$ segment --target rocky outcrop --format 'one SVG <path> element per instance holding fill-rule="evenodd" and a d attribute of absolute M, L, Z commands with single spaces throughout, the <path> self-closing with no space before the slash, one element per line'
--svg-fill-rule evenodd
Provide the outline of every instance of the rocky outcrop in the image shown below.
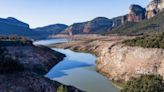
<path fill-rule="evenodd" d="M 152 1 L 148 4 L 148 5 L 146 9 L 148 11 L 157 10 L 162 11 L 164 8 L 164 0 L 154 0 Z"/>
<path fill-rule="evenodd" d="M 127 17 L 128 22 L 141 22 L 144 18 L 145 20 L 145 11 L 146 13 L 145 9 L 138 5 L 131 5 L 130 7 L 130 11 L 128 15 L 128 19 Z"/>
<path fill-rule="evenodd" d="M 146 14 L 146 18 L 149 19 L 155 16 L 158 12 L 155 10 L 150 10 L 152 11 L 147 11 Z"/>
<path fill-rule="evenodd" d="M 60 62 L 65 56 L 65 55 L 50 49 L 44 46 L 35 46 L 32 44 L 27 44 L 29 45 L 23 44 L 21 44 L 17 43 L 17 45 L 13 45 L 10 43 L 11 44 L 7 44 L 7 46 L 0 46 L 0 71 L 0 92 L 58 92 L 57 89 L 58 91 L 61 85 L 62 85 L 63 89 L 66 89 L 67 91 L 68 92 L 83 92 L 71 86 L 67 86 L 62 84 L 44 77 L 44 76 L 52 67 Z M 17 39 L 16 41 L 13 39 L 6 39 L 0 39 L 2 40 L 6 40 L 6 42 L 9 40 L 15 42 L 19 41 Z"/>
<path fill-rule="evenodd" d="M 129 22 L 140 22 L 145 19 L 145 12 L 146 12 L 145 8 L 140 7 L 142 6 L 137 5 L 133 4 L 135 5 L 131 5 L 129 8 L 129 13 L 127 15 L 123 16 L 122 17 L 122 23 Z"/>
<path fill-rule="evenodd" d="M 87 22 L 84 23 L 75 23 L 67 28 L 64 33 L 71 35 L 76 34 L 83 34 L 84 32 L 83 33 L 84 27 L 87 23 Z"/>
<path fill-rule="evenodd" d="M 34 73 L 28 72 L 19 72 L 15 73 L 5 74 L 0 74 L 0 92 L 58 92 L 59 88 L 62 84 L 55 81 L 52 81 L 44 77 Z M 83 92 L 73 87 L 69 86 L 62 85 L 64 86 L 62 87 L 68 91 L 66 92 Z"/>
<path fill-rule="evenodd" d="M 163 11 L 164 7 L 164 0 L 152 0 L 154 1 L 150 2 L 146 8 L 147 9 L 140 7 L 142 6 L 136 5 L 134 4 L 130 6 L 129 11 L 130 11 L 127 15 L 123 16 L 122 17 L 122 23 L 124 23 L 128 21 L 129 22 L 140 22 L 145 19 L 149 19 L 153 17 L 160 12 Z"/>
<path fill-rule="evenodd" d="M 150 18 L 155 16 L 155 15 L 161 11 L 163 11 L 164 7 L 164 0 L 152 0 L 154 1 L 150 2 L 151 3 L 147 5 L 149 6 L 146 7 L 147 12 L 146 15 L 149 20 Z"/>
<path fill-rule="evenodd" d="M 72 25 L 65 30 L 65 33 L 68 33 L 69 35 L 78 34 L 84 34 L 95 33 L 99 33 L 104 32 L 102 31 L 109 29 L 107 28 L 112 28 L 113 22 L 113 21 L 107 18 L 103 17 L 99 17 L 97 18 L 96 18 L 90 21 L 81 23 L 76 23 Z"/>
<path fill-rule="evenodd" d="M 157 11 L 147 12 L 145 8 L 141 7 L 140 5 L 132 4 L 129 8 L 129 13 L 125 15 L 117 17 L 110 19 L 102 17 L 99 17 L 87 22 L 80 23 L 76 23 L 68 27 L 65 31 L 65 33 L 70 34 L 68 35 L 81 34 L 98 33 L 103 33 L 107 31 L 109 31 L 118 27 L 121 25 L 126 23 L 127 22 L 140 22 L 147 18 L 151 17 L 149 16 L 153 16 L 157 13 L 155 12 Z"/>
<path fill-rule="evenodd" d="M 163 68 L 164 62 L 164 50 L 162 49 L 151 49 L 139 47 L 132 47 L 121 45 L 117 45 L 115 46 L 114 46 L 110 49 L 106 50 L 103 55 L 100 56 L 97 61 L 97 70 L 109 78 L 109 79 L 117 81 L 125 81 L 132 77 L 136 77 L 141 75 L 144 74 L 159 74 L 163 76 L 164 76 Z"/>
<path fill-rule="evenodd" d="M 123 23 L 122 20 L 122 16 L 118 16 L 120 17 L 113 18 L 112 21 L 113 21 L 112 28 L 115 28 L 119 26 Z M 110 27 L 109 29 L 111 29 Z"/>
<path fill-rule="evenodd" d="M 33 71 L 37 73 L 44 74 L 48 72 L 53 66 L 61 61 L 65 55 L 62 54 L 54 51 L 46 47 L 42 46 L 6 46 L 8 47 L 4 47 L 8 50 L 8 53 L 12 56 L 10 57 L 18 59 L 20 64 L 27 70 Z"/>
<path fill-rule="evenodd" d="M 86 33 L 98 33 L 98 31 L 103 31 L 103 29 L 106 29 L 112 27 L 113 23 L 113 21 L 107 18 L 103 17 L 99 17 L 94 19 L 93 20 L 88 22 L 85 26 L 83 32 Z"/>

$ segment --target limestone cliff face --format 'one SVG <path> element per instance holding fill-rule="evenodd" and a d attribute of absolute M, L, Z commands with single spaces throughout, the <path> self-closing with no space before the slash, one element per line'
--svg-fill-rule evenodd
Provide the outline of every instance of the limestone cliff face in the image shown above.
<path fill-rule="evenodd" d="M 150 2 L 150 5 L 149 3 L 146 9 L 148 11 L 150 11 L 156 9 L 163 10 L 164 8 L 164 0 L 152 0 L 154 1 Z"/>
<path fill-rule="evenodd" d="M 149 19 L 153 17 L 164 9 L 164 0 L 154 0 L 145 8 L 141 7 L 140 5 L 132 4 L 129 8 L 129 13 L 125 15 L 117 17 L 110 19 L 103 17 L 99 17 L 94 19 L 90 21 L 80 23 L 76 23 L 68 27 L 65 31 L 65 33 L 70 34 L 68 35 L 81 34 L 91 34 L 100 33 L 100 34 L 108 31 L 112 31 L 111 30 L 116 28 L 127 22 L 140 22 L 144 20 L 145 19 Z"/>
<path fill-rule="evenodd" d="M 122 23 L 129 22 L 140 22 L 145 19 L 145 12 L 146 12 L 145 8 L 142 8 L 141 6 L 133 4 L 133 6 L 132 4 L 129 8 L 129 13 L 127 15 L 123 16 L 122 17 Z"/>
<path fill-rule="evenodd" d="M 97 70 L 101 73 L 108 77 L 109 79 L 117 81 L 125 81 L 129 79 L 131 77 L 136 77 L 142 74 L 162 74 L 160 75 L 164 76 L 164 50 L 162 49 L 156 49 L 137 47 L 133 47 L 125 46 L 121 44 L 114 46 L 109 49 L 104 50 L 103 53 L 102 52 L 99 58 L 98 56 L 97 65 Z"/>
<path fill-rule="evenodd" d="M 145 9 L 138 5 L 131 5 L 129 10 L 130 10 L 129 14 L 128 15 L 128 21 L 131 22 L 139 22 L 143 20 L 144 18 L 145 20 Z"/>
<path fill-rule="evenodd" d="M 147 5 L 149 6 L 146 7 L 147 12 L 146 15 L 149 20 L 150 18 L 155 16 L 156 14 L 164 9 L 164 0 L 152 0 L 154 1 L 150 2 L 151 3 Z"/>

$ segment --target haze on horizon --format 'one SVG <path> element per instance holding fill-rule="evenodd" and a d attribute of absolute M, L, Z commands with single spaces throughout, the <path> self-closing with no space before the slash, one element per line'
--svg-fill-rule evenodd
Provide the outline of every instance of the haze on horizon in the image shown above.
<path fill-rule="evenodd" d="M 152 0 L 25 0 L 27 1 L 21 0 L 0 0 L 0 12 L 1 12 L 0 16 L 1 18 L 14 17 L 20 20 L 29 24 L 31 28 L 39 27 L 44 26 L 51 24 L 61 23 L 64 24 L 71 25 L 72 23 L 81 22 L 87 21 L 97 17 L 104 17 L 111 18 L 126 14 L 128 13 L 128 9 L 131 4 L 138 4 L 142 6 L 142 7 L 146 7 L 146 5 Z"/>

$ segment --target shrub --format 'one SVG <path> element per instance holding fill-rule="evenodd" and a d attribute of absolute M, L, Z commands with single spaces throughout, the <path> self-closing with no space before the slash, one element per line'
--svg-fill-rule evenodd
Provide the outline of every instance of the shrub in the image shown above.
<path fill-rule="evenodd" d="M 23 37 L 15 36 L 0 36 L 0 46 L 20 46 L 29 45 L 33 45 L 32 41 L 29 40 Z"/>
<path fill-rule="evenodd" d="M 65 87 L 62 85 L 57 88 L 57 92 L 68 92 L 66 87 Z"/>
<path fill-rule="evenodd" d="M 164 92 L 164 87 L 163 80 L 162 76 L 158 75 L 142 75 L 142 76 L 137 78 L 133 78 L 126 82 L 122 90 L 120 91 L 123 92 Z"/>
<path fill-rule="evenodd" d="M 148 35 L 146 35 L 142 37 L 138 37 L 134 39 L 130 40 L 127 40 L 122 43 L 124 43 L 129 46 L 139 46 L 147 48 L 163 48 L 164 50 L 164 31 L 163 33 L 159 33 Z"/>
<path fill-rule="evenodd" d="M 10 55 L 8 55 L 7 50 L 4 48 L 0 48 L 0 72 L 1 74 L 6 73 L 11 73 L 19 71 L 23 71 L 24 69 L 22 65 L 20 64 L 18 60 L 12 59 Z"/>

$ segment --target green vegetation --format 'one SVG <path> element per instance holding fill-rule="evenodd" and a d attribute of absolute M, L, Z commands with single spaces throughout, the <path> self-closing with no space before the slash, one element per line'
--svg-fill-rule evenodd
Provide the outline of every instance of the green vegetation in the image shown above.
<path fill-rule="evenodd" d="M 16 71 L 23 71 L 24 69 L 21 64 L 20 64 L 18 60 L 14 59 L 13 60 L 9 54 L 8 54 L 6 49 L 1 47 L 0 48 L 0 72 L 1 74 L 6 73 L 12 73 Z"/>
<path fill-rule="evenodd" d="M 23 37 L 13 36 L 0 36 L 0 46 L 21 46 L 28 45 L 32 45 L 32 41 L 29 40 Z"/>
<path fill-rule="evenodd" d="M 117 28 L 116 28 L 111 31 L 109 31 L 106 33 L 103 34 L 112 34 L 127 35 L 137 35 L 148 34 L 152 32 L 163 32 L 164 30 L 164 11 L 160 13 L 156 16 L 152 18 L 147 20 L 146 18 L 144 21 L 137 23 L 126 23 Z"/>
<path fill-rule="evenodd" d="M 128 81 L 127 81 L 125 85 L 121 91 L 122 92 L 164 92 L 164 87 L 163 80 L 162 76 L 158 75 L 142 75 L 141 77 L 137 78 L 133 78 Z"/>
<path fill-rule="evenodd" d="M 134 39 L 130 40 L 126 40 L 125 42 L 122 42 L 129 46 L 139 46 L 147 48 L 163 48 L 164 50 L 164 31 L 163 33 L 159 33 L 148 35 L 146 35 L 142 37 L 138 37 Z"/>
<path fill-rule="evenodd" d="M 57 92 L 68 92 L 66 87 L 65 87 L 62 85 L 57 88 Z"/>

